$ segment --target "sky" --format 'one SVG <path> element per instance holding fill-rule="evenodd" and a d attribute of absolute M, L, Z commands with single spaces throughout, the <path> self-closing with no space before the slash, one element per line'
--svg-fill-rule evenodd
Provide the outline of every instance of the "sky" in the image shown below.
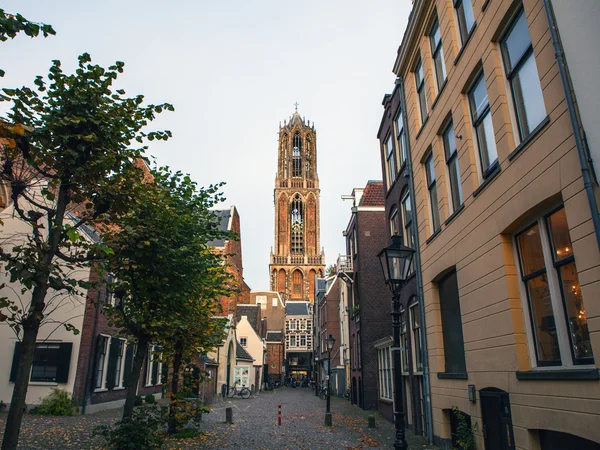
<path fill-rule="evenodd" d="M 0 45 L 0 62 L 7 75 L 0 79 L 0 87 L 32 86 L 35 75 L 46 75 L 53 59 L 60 59 L 66 73 L 75 69 L 79 53 L 90 52 L 93 62 L 106 67 L 117 61 L 125 61 L 125 72 L 115 84 L 132 96 L 142 93 L 148 102 L 173 104 L 176 111 L 162 114 L 148 129 L 170 129 L 174 137 L 166 142 L 150 142 L 149 152 L 161 164 L 187 173 L 202 186 L 224 181 L 225 202 L 221 209 L 235 205 L 240 215 L 244 278 L 253 291 L 269 289 L 268 264 L 273 241 L 274 215 L 273 194 L 276 166 L 279 123 L 292 116 L 297 101 L 299 114 L 314 123 L 317 133 L 317 167 L 321 191 L 321 243 L 325 252 L 327 266 L 334 263 L 345 248 L 343 233 L 350 217 L 351 202 L 340 199 L 371 180 L 382 180 L 377 133 L 383 112 L 382 97 L 393 90 L 395 77 L 392 68 L 412 4 L 411 0 L 309 0 L 290 2 L 271 0 L 170 0 L 114 0 L 92 1 L 70 0 L 4 0 L 2 7 L 6 12 L 20 13 L 30 20 L 52 24 L 58 35 L 33 39 L 23 35 Z M 0 115 L 6 112 L 6 106 L 0 105 Z"/>

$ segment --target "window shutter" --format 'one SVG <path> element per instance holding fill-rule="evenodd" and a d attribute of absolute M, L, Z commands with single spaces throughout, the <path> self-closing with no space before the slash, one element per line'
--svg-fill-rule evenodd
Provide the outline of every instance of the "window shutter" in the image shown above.
<path fill-rule="evenodd" d="M 125 359 L 123 379 L 123 387 L 127 387 L 130 379 L 133 362 L 134 352 L 134 343 L 127 346 L 125 355 Z"/>
<path fill-rule="evenodd" d="M 116 368 L 118 360 L 118 356 L 120 343 L 119 339 L 112 337 L 110 343 L 110 350 L 109 350 L 107 371 L 106 386 L 107 389 L 111 389 L 115 387 L 115 382 Z"/>
<path fill-rule="evenodd" d="M 10 374 L 9 381 L 14 382 L 16 381 L 16 378 L 18 366 L 20 358 L 20 350 L 21 342 L 15 342 L 15 344 L 12 364 Z"/>
<path fill-rule="evenodd" d="M 73 343 L 60 343 L 59 348 L 57 366 L 56 383 L 67 383 L 70 365 L 72 349 Z"/>

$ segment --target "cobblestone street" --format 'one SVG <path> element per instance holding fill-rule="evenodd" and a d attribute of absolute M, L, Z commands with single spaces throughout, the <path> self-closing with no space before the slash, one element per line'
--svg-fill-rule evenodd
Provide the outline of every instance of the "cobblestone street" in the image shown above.
<path fill-rule="evenodd" d="M 392 424 L 376 414 L 377 426 L 374 430 L 367 427 L 367 418 L 372 412 L 363 411 L 336 397 L 332 398 L 333 427 L 323 427 L 325 401 L 315 396 L 313 390 L 302 388 L 295 389 L 281 388 L 246 400 L 235 398 L 215 403 L 211 414 L 205 414 L 198 427 L 202 434 L 199 438 L 174 441 L 168 440 L 164 448 L 172 450 L 211 449 L 299 449 L 364 449 L 375 448 L 388 449 L 393 448 L 394 433 Z M 113 423 L 120 417 L 121 409 L 83 416 L 55 417 L 25 415 L 22 429 L 19 449 L 33 450 L 50 449 L 79 450 L 104 448 L 99 438 L 91 438 L 92 431 L 95 426 Z M 427 445 L 426 440 L 413 436 L 408 430 L 407 439 L 411 450 L 432 450 L 438 448 Z M 233 408 L 233 425 L 225 424 L 225 410 L 228 406 Z M 282 426 L 277 425 L 277 405 L 282 404 Z M 6 413 L 0 416 L 0 431 L 4 428 Z"/>

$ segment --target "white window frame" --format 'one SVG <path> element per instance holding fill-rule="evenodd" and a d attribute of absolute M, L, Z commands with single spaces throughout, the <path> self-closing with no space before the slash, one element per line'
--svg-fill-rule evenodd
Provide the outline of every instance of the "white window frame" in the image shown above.
<path fill-rule="evenodd" d="M 102 379 L 100 387 L 96 387 L 93 392 L 103 392 L 109 390 L 106 388 L 107 378 L 107 372 L 109 355 L 108 354 L 109 349 L 109 345 L 111 338 L 111 336 L 104 334 L 100 333 L 99 336 L 105 337 L 104 357 L 103 366 Z M 97 379 L 97 375 L 98 367 L 95 371 L 94 383 L 96 384 Z M 96 356 L 97 354 L 99 349 L 96 349 Z"/>
<path fill-rule="evenodd" d="M 392 346 L 391 338 L 377 348 L 378 360 L 378 382 L 379 380 L 378 393 L 379 399 L 387 401 L 393 401 L 393 355 L 391 350 Z"/>
<path fill-rule="evenodd" d="M 292 319 L 289 323 L 289 329 L 292 330 L 296 330 L 297 328 L 296 320 Z"/>
<path fill-rule="evenodd" d="M 299 330 L 305 330 L 307 329 L 307 325 L 306 320 L 301 320 L 299 321 L 300 326 Z"/>
<path fill-rule="evenodd" d="M 292 347 L 297 347 L 296 336 L 297 335 L 293 335 L 289 336 L 290 340 L 289 338 L 290 343 L 289 346 Z"/>
<path fill-rule="evenodd" d="M 306 335 L 302 334 L 304 335 L 300 335 L 300 342 L 299 346 L 302 347 L 306 347 L 307 343 L 307 340 Z M 304 344 L 303 342 L 304 340 Z"/>
<path fill-rule="evenodd" d="M 122 350 L 119 363 L 118 362 L 119 368 L 118 377 L 115 378 L 115 385 L 113 389 L 114 390 L 124 389 L 124 385 L 123 385 L 126 354 L 127 348 L 128 347 L 126 339 L 119 339 L 122 343 Z"/>
<path fill-rule="evenodd" d="M 395 131 L 396 137 L 396 141 L 397 151 L 399 158 L 399 169 L 403 167 L 406 161 L 407 156 L 406 134 L 404 130 L 403 112 L 402 109 L 399 109 L 394 120 L 396 129 Z"/>
<path fill-rule="evenodd" d="M 247 337 L 240 337 L 240 345 L 243 347 L 247 347 Z"/>
<path fill-rule="evenodd" d="M 525 324 L 527 342 L 530 359 L 531 369 L 543 371 L 595 368 L 595 364 L 574 364 L 573 359 L 565 314 L 565 308 L 563 302 L 560 283 L 553 261 L 552 249 L 550 241 L 546 219 L 549 215 L 558 210 L 560 205 L 546 210 L 533 221 L 529 222 L 515 232 L 512 240 L 514 257 Z M 535 341 L 527 289 L 523 281 L 517 236 L 522 232 L 537 223 L 539 227 L 545 266 L 557 334 L 557 338 L 561 360 L 561 365 L 538 365 Z"/>

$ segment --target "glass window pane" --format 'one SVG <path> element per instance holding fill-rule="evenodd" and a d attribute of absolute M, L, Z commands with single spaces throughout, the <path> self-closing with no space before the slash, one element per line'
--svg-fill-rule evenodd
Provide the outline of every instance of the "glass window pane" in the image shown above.
<path fill-rule="evenodd" d="M 472 110 L 473 120 L 477 121 L 489 104 L 484 76 L 482 74 L 472 89 L 470 93 L 471 106 Z"/>
<path fill-rule="evenodd" d="M 435 180 L 435 173 L 433 159 L 432 155 L 430 155 L 427 160 L 426 163 L 427 183 L 429 187 Z"/>
<path fill-rule="evenodd" d="M 455 211 L 462 203 L 462 196 L 460 178 L 458 163 L 458 158 L 455 156 L 448 165 L 448 171 L 450 179 L 450 183 L 453 209 Z"/>
<path fill-rule="evenodd" d="M 482 170 L 485 172 L 497 159 L 497 152 L 492 122 L 491 114 L 488 113 L 477 128 L 477 136 L 482 166 Z"/>
<path fill-rule="evenodd" d="M 465 22 L 468 33 L 470 33 L 473 28 L 475 21 L 472 4 L 472 0 L 463 0 L 461 3 L 461 7 L 464 12 Z"/>
<path fill-rule="evenodd" d="M 530 54 L 512 80 L 517 111 L 521 128 L 522 139 L 525 137 L 540 124 L 545 117 L 546 113 L 538 72 L 533 54 Z"/>
<path fill-rule="evenodd" d="M 589 359 L 593 357 L 592 349 L 587 322 L 587 318 L 580 287 L 576 266 L 573 262 L 559 268 L 565 306 L 567 314 L 567 318 L 571 343 L 573 351 L 573 356 L 575 360 Z"/>
<path fill-rule="evenodd" d="M 566 215 L 564 208 L 562 208 L 550 216 L 547 221 L 550 232 L 553 251 L 555 261 L 558 261 L 564 258 L 571 256 L 573 252 L 569 231 Z"/>
<path fill-rule="evenodd" d="M 436 19 L 436 21 L 432 29 L 431 35 L 432 51 L 436 51 L 435 50 L 440 43 L 441 41 L 441 37 L 439 24 Z"/>
<path fill-rule="evenodd" d="M 419 61 L 416 67 L 415 72 L 415 73 L 417 88 L 419 88 L 419 87 L 423 81 L 423 74 L 421 61 Z"/>
<path fill-rule="evenodd" d="M 440 47 L 437 54 L 435 55 L 434 62 L 435 67 L 436 71 L 436 77 L 438 88 L 440 90 L 446 78 L 445 65 L 443 53 L 443 49 Z"/>
<path fill-rule="evenodd" d="M 444 143 L 444 147 L 446 158 L 448 161 L 452 155 L 456 152 L 456 143 L 454 130 L 452 122 L 446 129 L 443 136 Z"/>
<path fill-rule="evenodd" d="M 509 73 L 516 66 L 520 59 L 527 50 L 531 44 L 529 33 L 524 11 L 522 10 L 512 29 L 505 39 L 504 44 L 505 52 L 508 57 L 507 63 Z"/>
<path fill-rule="evenodd" d="M 432 213 L 433 228 L 435 232 L 439 229 L 440 225 L 437 192 L 437 190 L 434 186 L 430 191 L 430 197 Z"/>
<path fill-rule="evenodd" d="M 425 119 L 427 115 L 427 106 L 425 92 L 424 85 L 419 92 L 419 102 L 421 117 L 421 118 L 422 123 Z"/>
<path fill-rule="evenodd" d="M 526 283 L 530 305 L 535 337 L 538 361 L 555 364 L 560 364 L 560 355 L 555 320 L 552 307 L 550 293 L 546 273 L 527 281 Z"/>
<path fill-rule="evenodd" d="M 396 115 L 395 123 L 396 121 L 397 132 L 398 136 L 402 131 L 403 129 L 403 116 L 402 111 L 399 111 L 397 117 Z"/>
<path fill-rule="evenodd" d="M 518 236 L 518 243 L 521 262 L 522 274 L 524 277 L 532 273 L 545 267 L 541 241 L 539 225 L 536 224 Z"/>

